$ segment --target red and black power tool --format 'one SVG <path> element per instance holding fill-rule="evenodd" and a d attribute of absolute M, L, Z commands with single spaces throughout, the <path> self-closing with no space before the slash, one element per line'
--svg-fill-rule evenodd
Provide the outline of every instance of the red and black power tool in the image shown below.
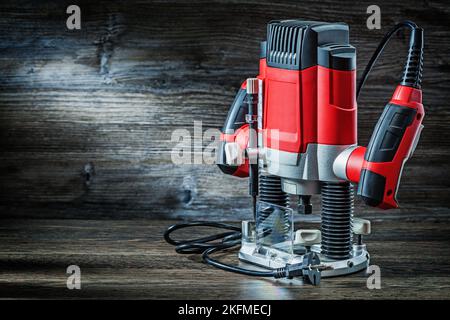
<path fill-rule="evenodd" d="M 403 167 L 414 151 L 418 141 L 424 115 L 421 86 L 423 63 L 423 30 L 410 20 L 399 23 L 384 37 L 367 66 L 358 85 L 356 81 L 356 49 L 349 42 L 349 28 L 347 24 L 297 20 L 271 21 L 267 27 L 267 39 L 261 43 L 258 76 L 244 81 L 232 105 L 222 131 L 218 152 L 218 166 L 226 174 L 249 179 L 249 192 L 253 199 L 254 221 L 243 221 L 240 235 L 230 234 L 222 246 L 201 249 L 205 261 L 223 269 L 251 275 L 281 277 L 301 276 L 317 284 L 321 276 L 333 276 L 351 273 L 366 268 L 369 263 L 369 255 L 361 237 L 370 233 L 370 222 L 353 216 L 353 186 L 357 186 L 357 193 L 367 205 L 387 209 L 398 207 L 396 196 Z M 392 36 L 403 27 L 410 30 L 409 48 L 402 78 L 376 125 L 367 147 L 357 145 L 357 98 L 370 71 Z M 241 243 L 239 259 L 273 270 L 258 272 L 222 264 L 207 255 L 232 243 Z M 321 229 L 295 229 L 293 211 L 303 214 L 312 213 L 311 196 L 321 194 Z"/>

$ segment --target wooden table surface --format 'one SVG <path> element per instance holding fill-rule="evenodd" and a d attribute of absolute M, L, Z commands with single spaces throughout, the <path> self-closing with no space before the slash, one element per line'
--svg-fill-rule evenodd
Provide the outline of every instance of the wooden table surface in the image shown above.
<path fill-rule="evenodd" d="M 163 229 L 173 221 L 136 220 L 0 220 L 0 298 L 128 298 L 177 299 L 379 299 L 387 298 L 428 299 L 450 299 L 450 219 L 444 215 L 435 215 L 432 220 L 419 215 L 414 219 L 387 219 L 377 218 L 373 220 L 373 232 L 367 240 L 372 259 L 371 263 L 380 266 L 382 289 L 378 290 L 367 290 L 365 273 L 361 272 L 347 277 L 324 279 L 318 287 L 244 276 L 225 272 L 200 263 L 199 256 L 179 255 L 162 238 Z M 66 268 L 73 263 L 81 268 L 81 290 L 69 290 L 66 286 L 67 277 Z M 224 261 L 238 263 L 235 251 L 221 256 Z"/>

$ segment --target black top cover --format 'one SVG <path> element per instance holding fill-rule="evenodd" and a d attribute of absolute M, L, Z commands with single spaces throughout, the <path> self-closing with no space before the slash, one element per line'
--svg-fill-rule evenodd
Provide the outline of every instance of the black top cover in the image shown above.
<path fill-rule="evenodd" d="M 268 24 L 267 31 L 267 45 L 266 50 L 267 66 L 295 70 L 302 70 L 318 64 L 318 48 L 322 46 L 328 46 L 332 44 L 352 47 L 354 52 L 354 48 L 349 45 L 349 27 L 344 23 L 330 23 L 313 21 L 293 20 L 283 20 L 279 21 L 273 21 Z M 348 70 L 346 66 L 352 66 L 356 62 L 348 61 L 338 65 L 345 70 Z M 354 55 L 349 60 L 354 60 Z M 329 55 L 329 51 L 323 53 Z M 322 61 L 329 61 L 325 59 Z"/>

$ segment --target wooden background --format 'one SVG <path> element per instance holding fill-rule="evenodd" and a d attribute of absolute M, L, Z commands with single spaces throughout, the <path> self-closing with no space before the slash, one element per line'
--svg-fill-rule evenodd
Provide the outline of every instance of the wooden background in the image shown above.
<path fill-rule="evenodd" d="M 366 9 L 373 1 L 192 1 L 1 1 L 0 9 L 0 218 L 173 218 L 190 216 L 229 219 L 241 218 L 249 213 L 246 182 L 225 176 L 213 165 L 174 165 L 171 161 L 171 134 L 174 129 L 191 129 L 195 120 L 202 120 L 204 129 L 221 127 L 236 90 L 243 79 L 257 72 L 259 40 L 264 39 L 266 22 L 278 18 L 301 18 L 349 23 L 351 30 L 351 42 L 358 48 L 358 67 L 361 71 L 384 33 L 395 23 L 405 18 L 413 20 L 425 29 L 424 103 L 426 111 L 425 128 L 414 156 L 406 166 L 398 197 L 405 210 L 385 212 L 386 217 L 419 213 L 423 216 L 447 215 L 449 205 L 450 155 L 449 143 L 450 97 L 450 10 L 447 1 L 376 1 L 382 12 L 382 30 L 366 29 Z M 402 68 L 407 38 L 400 33 L 388 49 L 370 79 L 359 103 L 359 143 L 366 144 L 385 103 L 391 95 Z M 69 32 L 66 27 L 66 7 L 74 3 L 79 4 L 82 12 L 82 30 Z M 362 212 L 371 213 L 369 209 L 357 206 Z"/>

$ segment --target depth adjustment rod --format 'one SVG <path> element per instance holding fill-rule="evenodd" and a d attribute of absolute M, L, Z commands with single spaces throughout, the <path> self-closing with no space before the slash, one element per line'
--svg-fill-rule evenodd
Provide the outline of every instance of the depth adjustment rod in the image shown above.
<path fill-rule="evenodd" d="M 246 99 L 248 110 L 245 119 L 249 126 L 249 137 L 247 151 L 249 162 L 249 194 L 252 198 L 253 202 L 253 214 L 256 222 L 256 198 L 258 195 L 258 155 L 257 148 L 258 144 L 257 137 L 257 110 L 259 86 L 259 79 L 255 78 L 248 78 L 246 85 L 247 98 Z"/>

